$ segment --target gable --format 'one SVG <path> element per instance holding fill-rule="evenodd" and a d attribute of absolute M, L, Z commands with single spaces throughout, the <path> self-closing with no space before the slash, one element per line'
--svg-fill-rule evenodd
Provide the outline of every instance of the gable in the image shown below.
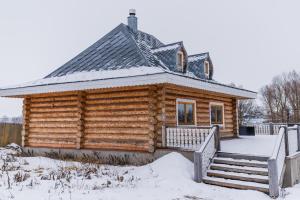
<path fill-rule="evenodd" d="M 207 79 L 212 80 L 213 74 L 213 65 L 209 55 L 209 53 L 204 53 L 200 54 L 192 55 L 188 56 L 188 72 L 193 74 L 197 77 L 203 79 Z M 204 70 L 204 65 L 206 61 L 209 62 L 209 77 L 206 77 Z"/>

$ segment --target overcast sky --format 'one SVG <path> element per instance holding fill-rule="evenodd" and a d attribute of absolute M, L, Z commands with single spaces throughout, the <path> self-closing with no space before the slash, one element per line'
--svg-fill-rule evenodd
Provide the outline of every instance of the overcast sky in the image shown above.
<path fill-rule="evenodd" d="M 218 81 L 224 83 L 234 82 L 239 85 L 243 85 L 247 89 L 257 91 L 265 84 L 269 83 L 274 75 L 293 70 L 300 71 L 300 1 L 258 0 L 245 1 L 235 0 L 218 1 L 208 0 L 187 1 L 177 0 L 153 0 L 149 1 L 135 0 L 104 1 L 96 0 L 28 0 L 24 1 L 8 0 L 0 0 L 0 87 L 35 80 L 43 77 L 63 64 L 89 46 L 122 22 L 127 23 L 128 9 L 133 8 L 137 9 L 138 25 L 139 29 L 154 35 L 165 43 L 182 41 L 189 55 L 209 51 L 215 68 L 214 78 Z M 0 99 L 0 115 L 16 116 L 21 114 L 21 100 L 15 99 Z"/>

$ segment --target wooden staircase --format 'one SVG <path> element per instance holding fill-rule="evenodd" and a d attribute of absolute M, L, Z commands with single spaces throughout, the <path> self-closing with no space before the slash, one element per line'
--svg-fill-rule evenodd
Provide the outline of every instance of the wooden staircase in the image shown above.
<path fill-rule="evenodd" d="M 207 176 L 203 178 L 203 182 L 209 184 L 226 187 L 240 189 L 248 189 L 260 191 L 265 193 L 269 193 L 268 162 L 267 164 L 268 157 L 256 156 L 239 154 L 235 154 L 222 152 L 217 152 L 210 165 L 207 171 Z"/>

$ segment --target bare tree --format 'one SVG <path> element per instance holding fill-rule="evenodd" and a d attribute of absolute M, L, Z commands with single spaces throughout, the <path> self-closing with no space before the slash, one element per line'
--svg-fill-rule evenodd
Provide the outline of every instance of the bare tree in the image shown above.
<path fill-rule="evenodd" d="M 247 99 L 243 100 L 239 100 L 238 103 L 238 116 L 239 124 L 242 124 L 247 123 L 250 118 L 257 118 L 262 117 L 263 114 L 255 99 Z M 243 88 L 243 86 L 237 86 L 233 83 L 229 84 L 234 87 Z"/>
<path fill-rule="evenodd" d="M 261 97 L 266 115 L 270 121 L 275 122 L 290 122 L 299 123 L 300 119 L 300 74 L 294 71 L 288 73 L 284 73 L 274 78 L 271 83 L 263 87 L 260 91 Z"/>

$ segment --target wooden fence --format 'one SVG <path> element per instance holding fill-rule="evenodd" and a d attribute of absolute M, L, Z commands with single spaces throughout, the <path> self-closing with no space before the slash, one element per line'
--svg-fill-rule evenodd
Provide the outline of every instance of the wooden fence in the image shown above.
<path fill-rule="evenodd" d="M 255 135 L 278 135 L 280 130 L 280 127 L 292 127 L 296 125 L 300 125 L 300 124 L 295 124 L 277 123 L 256 123 L 258 124 L 254 124 Z"/>
<path fill-rule="evenodd" d="M 21 141 L 22 137 L 21 135 L 22 129 L 22 124 L 3 123 L 2 123 L 0 123 L 0 145 L 1 147 L 11 143 L 15 143 L 19 145 L 21 145 Z"/>
<path fill-rule="evenodd" d="M 260 124 L 255 124 L 254 127 L 255 131 L 255 135 L 278 135 L 279 131 L 281 126 L 287 126 L 287 124 L 284 124 L 280 123 L 282 124 L 277 123 L 279 124 L 271 123 L 264 123 Z"/>
<path fill-rule="evenodd" d="M 193 127 L 163 127 L 163 146 L 170 148 L 178 148 L 188 150 L 198 150 L 203 142 L 204 142 L 207 136 L 209 135 L 211 127 L 199 127 L 195 126 Z"/>

